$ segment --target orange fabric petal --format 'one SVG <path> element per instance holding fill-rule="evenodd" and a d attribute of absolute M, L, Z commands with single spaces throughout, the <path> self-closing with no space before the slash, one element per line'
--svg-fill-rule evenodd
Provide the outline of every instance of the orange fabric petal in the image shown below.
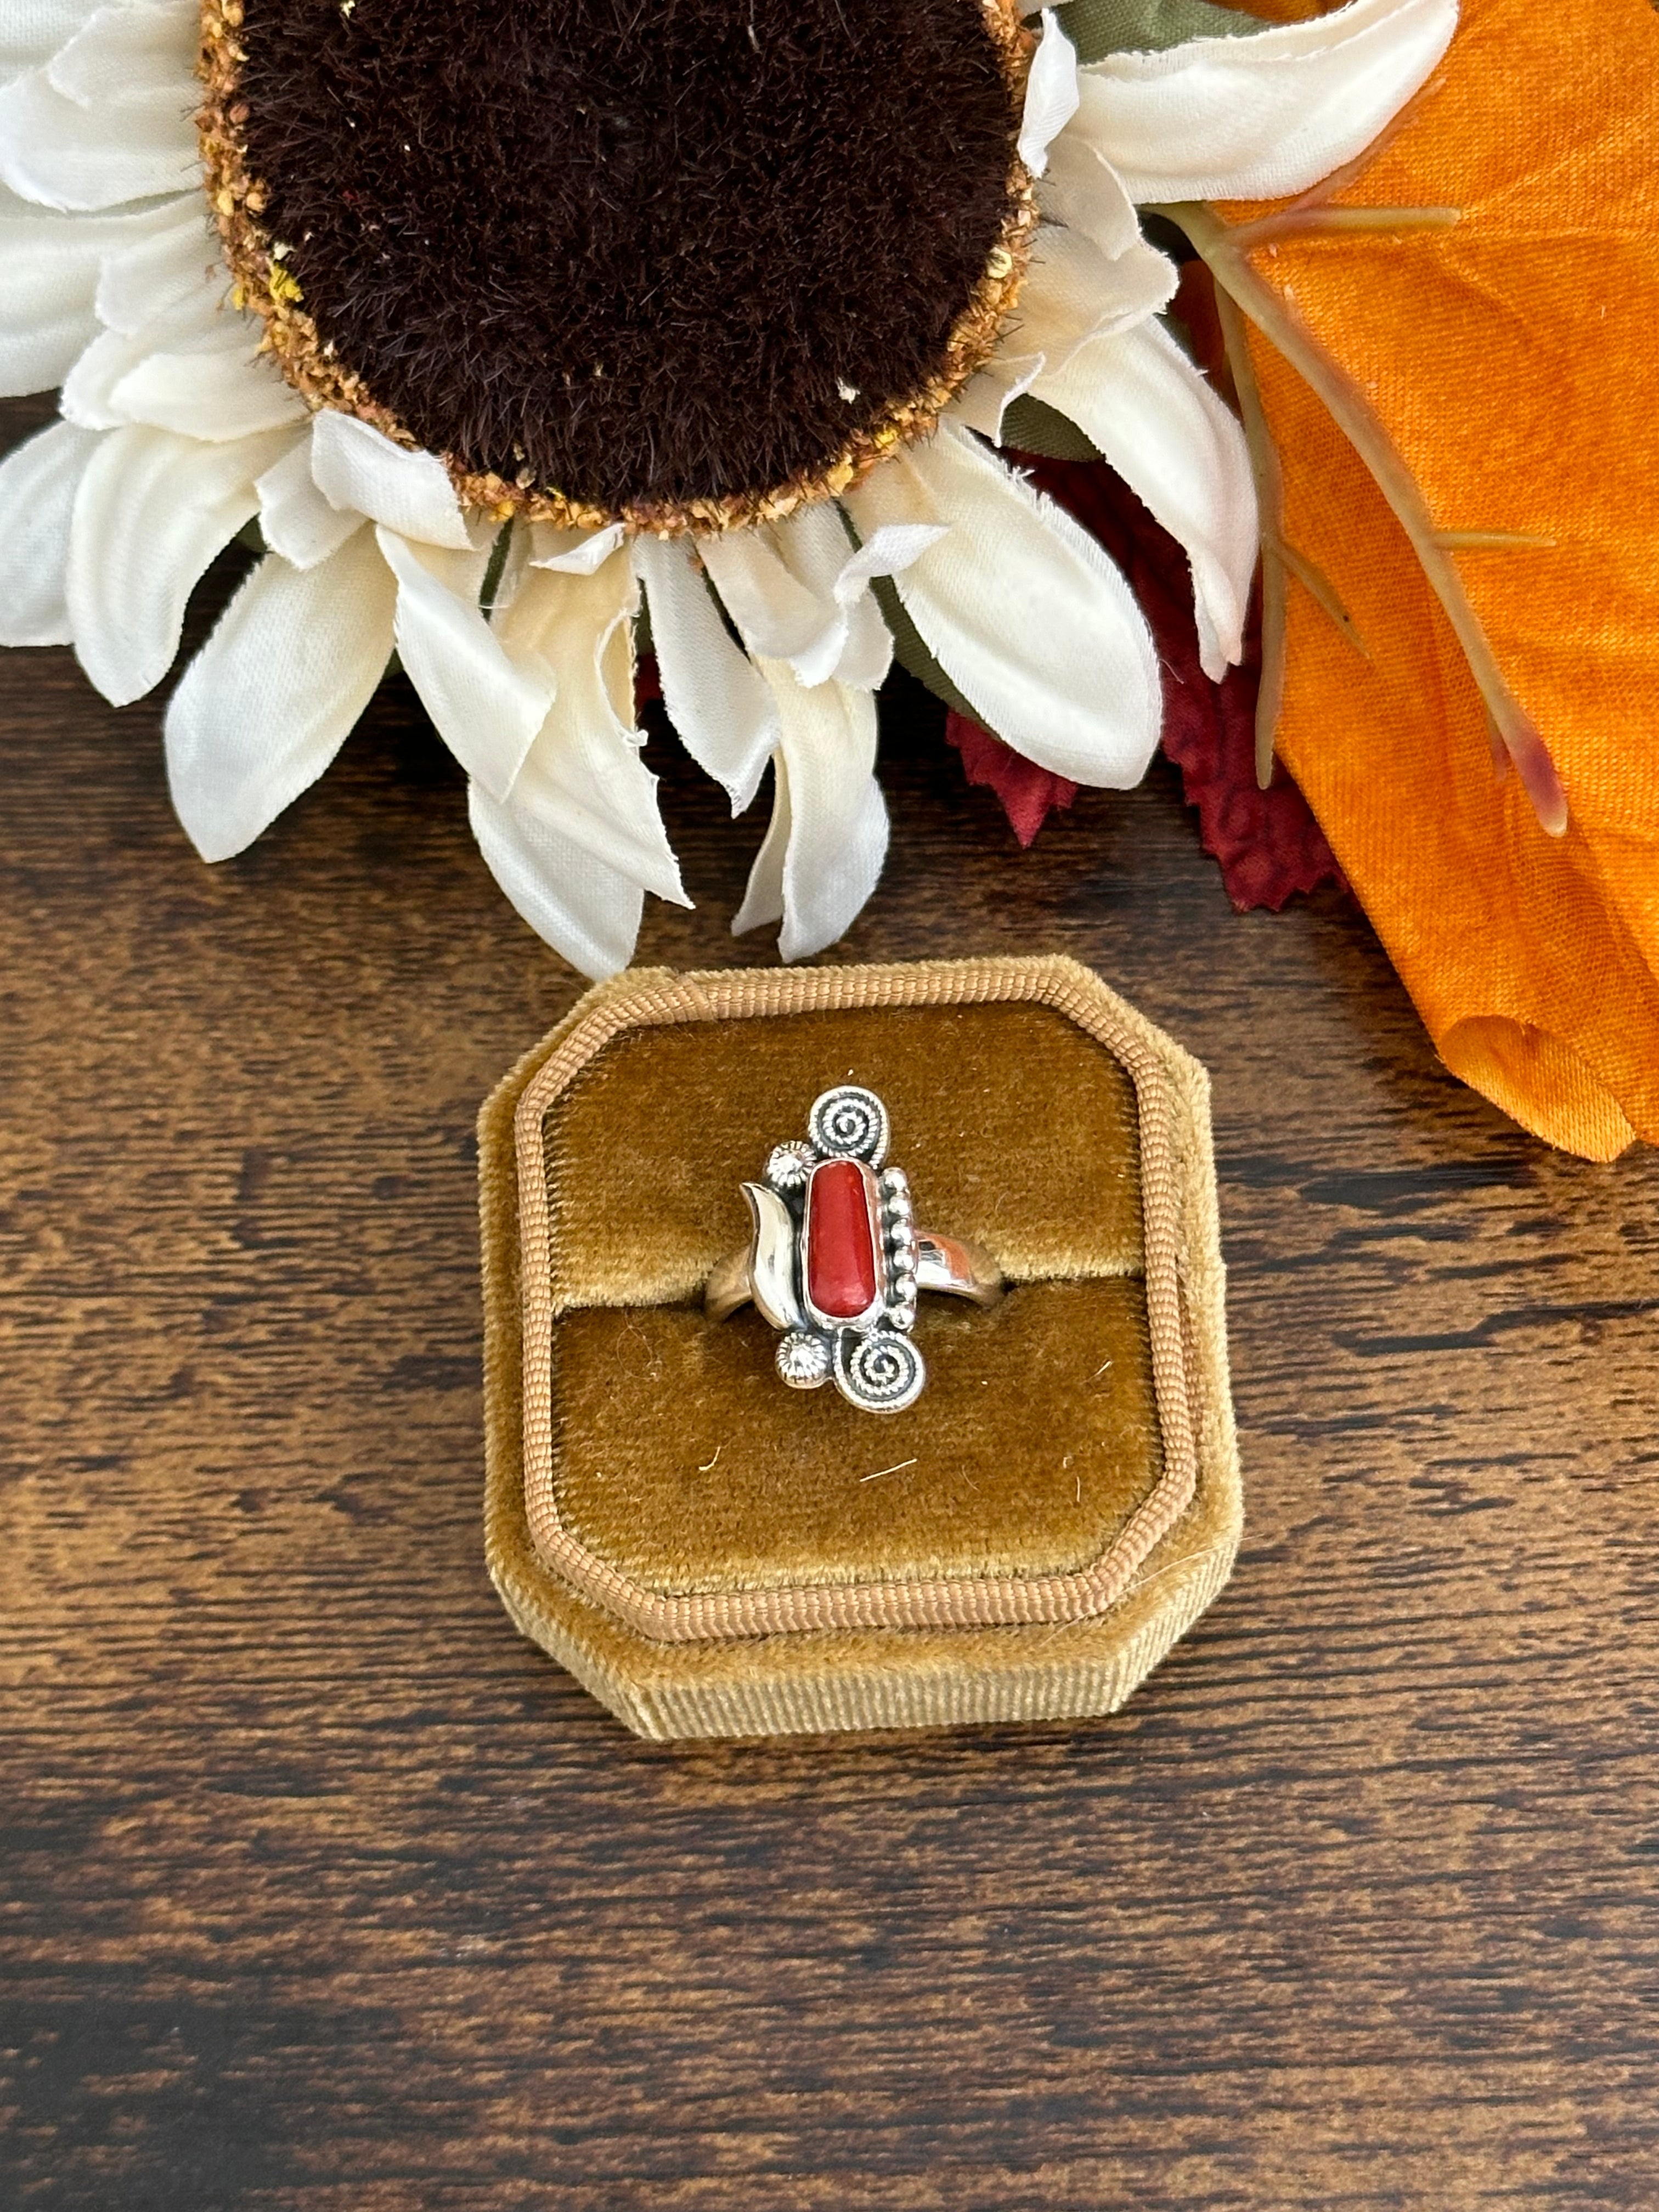
<path fill-rule="evenodd" d="M 1458 552 L 1458 568 L 1510 685 L 1540 730 L 1566 789 L 1572 823 L 1559 841 L 1541 830 L 1515 776 L 1495 778 L 1480 693 L 1404 534 L 1364 465 L 1320 402 L 1259 332 L 1251 349 L 1286 474 L 1286 537 L 1332 578 L 1373 657 L 1361 661 L 1304 591 L 1291 585 L 1282 750 L 1449 1066 L 1526 1126 L 1565 1149 L 1606 1160 L 1637 1135 L 1659 1141 L 1659 17 L 1644 0 L 1582 0 L 1570 11 L 1522 0 L 1469 0 L 1440 77 L 1338 204 L 1459 207 L 1456 228 L 1301 237 L 1257 253 L 1253 264 L 1370 398 L 1444 531 L 1524 532 L 1548 544 Z"/>

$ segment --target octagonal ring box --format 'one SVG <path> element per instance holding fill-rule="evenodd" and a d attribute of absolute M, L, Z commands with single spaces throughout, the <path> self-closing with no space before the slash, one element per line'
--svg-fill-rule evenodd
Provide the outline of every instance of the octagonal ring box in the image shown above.
<path fill-rule="evenodd" d="M 1086 969 L 1065 958 L 995 958 L 912 965 L 623 975 L 591 991 L 495 1091 L 480 1115 L 489 1570 L 512 1620 L 641 1736 L 660 1739 L 988 1723 L 1102 1714 L 1115 1710 L 1207 1605 L 1231 1571 L 1242 1524 L 1204 1070 Z M 803 1135 L 813 1099 L 847 1081 L 881 1095 L 921 1224 L 986 1247 L 1010 1285 L 994 1309 L 924 1296 L 915 1332 L 929 1380 L 914 1407 L 872 1416 L 831 1389 L 792 1390 L 776 1375 L 775 1333 L 750 1305 L 719 1324 L 702 1312 L 703 1284 L 750 1229 L 739 1184 L 759 1176 L 775 1144 Z"/>

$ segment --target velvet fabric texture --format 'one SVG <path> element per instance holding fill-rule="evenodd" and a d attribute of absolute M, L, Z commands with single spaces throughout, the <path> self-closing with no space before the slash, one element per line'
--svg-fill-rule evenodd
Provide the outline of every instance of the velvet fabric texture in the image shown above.
<path fill-rule="evenodd" d="M 1141 1134 L 1135 1091 L 1118 1059 L 1053 1006 L 1015 994 L 1087 976 L 1067 963 L 1001 961 L 905 969 L 799 971 L 727 979 L 624 976 L 600 988 L 502 1084 L 482 1115 L 490 1569 L 513 1617 L 641 1734 L 664 1735 L 903 1724 L 1104 1711 L 1119 1702 L 1225 1579 L 1239 1525 L 1203 1073 L 1145 1024 L 1158 1045 L 1175 1179 L 1157 1177 L 1176 1253 L 1183 1442 L 1193 1476 L 1159 1522 L 1146 1518 L 1172 1497 L 1149 1328 Z M 772 1142 L 800 1133 L 812 1096 L 850 1074 L 884 1095 L 923 1224 L 975 1237 L 995 1252 L 1012 1285 L 991 1313 L 926 1298 L 918 1333 L 931 1382 L 908 1413 L 874 1419 L 826 1391 L 788 1392 L 772 1370 L 773 1334 L 750 1310 L 720 1326 L 705 1320 L 697 1296 L 710 1267 L 747 1235 L 737 1181 L 758 1174 Z M 548 1553 L 549 1497 L 525 1496 L 538 1433 L 548 1437 L 548 1488 L 559 1534 L 639 1587 L 736 1605 L 815 1584 L 872 1605 L 920 1577 L 957 1594 L 994 1586 L 1036 1590 L 1121 1555 L 1130 1567 L 1108 1603 L 1076 1620 L 982 1626 L 860 1623 L 663 1640 L 608 1600 L 604 1578 L 579 1588 Z M 761 983 L 787 997 L 855 1000 L 872 976 L 887 1002 L 628 1025 L 664 988 Z M 525 1096 L 586 1023 L 623 1024 L 560 1089 L 525 1144 Z M 544 1227 L 526 1238 L 520 1183 L 526 1170 L 545 1186 Z M 970 994 L 957 1004 L 902 1005 L 907 976 Z M 551 1359 L 526 1357 L 526 1315 L 552 1335 Z"/>
<path fill-rule="evenodd" d="M 1049 1006 L 1017 1004 L 994 1009 L 885 1006 L 775 1015 L 763 1021 L 637 1029 L 617 1036 L 558 1100 L 544 1125 L 546 1171 L 556 1229 L 552 1275 L 558 1306 L 641 1304 L 694 1298 L 718 1261 L 748 1236 L 749 1218 L 738 1184 L 759 1176 L 774 1143 L 805 1135 L 805 1112 L 818 1092 L 841 1080 L 866 1084 L 884 1098 L 892 1120 L 892 1158 L 908 1170 L 922 1223 L 984 1243 L 1017 1280 L 1139 1273 L 1144 1258 L 1134 1093 L 1122 1066 Z"/>

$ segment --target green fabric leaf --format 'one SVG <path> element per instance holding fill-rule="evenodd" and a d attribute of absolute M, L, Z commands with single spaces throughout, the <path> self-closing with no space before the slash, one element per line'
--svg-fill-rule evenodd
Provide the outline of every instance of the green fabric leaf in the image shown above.
<path fill-rule="evenodd" d="M 1002 447 L 1066 462 L 1087 462 L 1100 459 L 1099 451 L 1076 425 L 1054 408 L 1026 393 L 1013 399 L 1004 413 L 1000 443 Z"/>
<path fill-rule="evenodd" d="M 1243 10 L 1212 4 L 1212 0 L 1071 0 L 1056 10 L 1060 25 L 1076 49 L 1080 61 L 1087 64 L 1114 52 L 1159 51 L 1201 37 L 1247 36 L 1272 27 Z"/>
<path fill-rule="evenodd" d="M 492 546 L 479 596 L 480 607 L 488 614 L 493 610 L 511 544 L 512 524 L 502 525 Z"/>

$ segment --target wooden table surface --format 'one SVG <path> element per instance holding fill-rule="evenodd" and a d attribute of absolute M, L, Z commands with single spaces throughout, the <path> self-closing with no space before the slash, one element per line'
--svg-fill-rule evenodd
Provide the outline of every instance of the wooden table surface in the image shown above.
<path fill-rule="evenodd" d="M 469 840 L 459 777 L 396 682 L 329 777 L 243 860 L 204 868 L 168 813 L 155 701 L 115 714 L 57 653 L 0 656 L 4 770 L 3 1275 L 4 1974 L 0 2202 L 9 2207 L 398 2212 L 851 2212 L 851 2209 L 1613 2207 L 1659 2203 L 1655 1669 L 1659 1659 L 1659 1169 L 1651 1152 L 1596 1169 L 1544 1150 L 1447 1076 L 1358 911 L 1330 895 L 1278 917 L 1233 915 L 1167 772 L 1129 798 L 1087 794 L 1024 855 L 913 702 L 895 715 L 882 769 L 897 821 L 890 872 L 842 957 L 1060 949 L 1093 964 L 1212 1068 L 1249 1528 L 1231 1587 L 1122 1714 L 1097 1724 L 688 1747 L 641 1746 L 509 1628 L 483 1571 L 473 1114 L 496 1075 L 572 1003 L 578 982 L 507 908 Z M 641 959 L 702 966 L 769 957 L 726 932 L 758 832 L 660 744 L 653 749 L 699 912 L 648 911 Z"/>

